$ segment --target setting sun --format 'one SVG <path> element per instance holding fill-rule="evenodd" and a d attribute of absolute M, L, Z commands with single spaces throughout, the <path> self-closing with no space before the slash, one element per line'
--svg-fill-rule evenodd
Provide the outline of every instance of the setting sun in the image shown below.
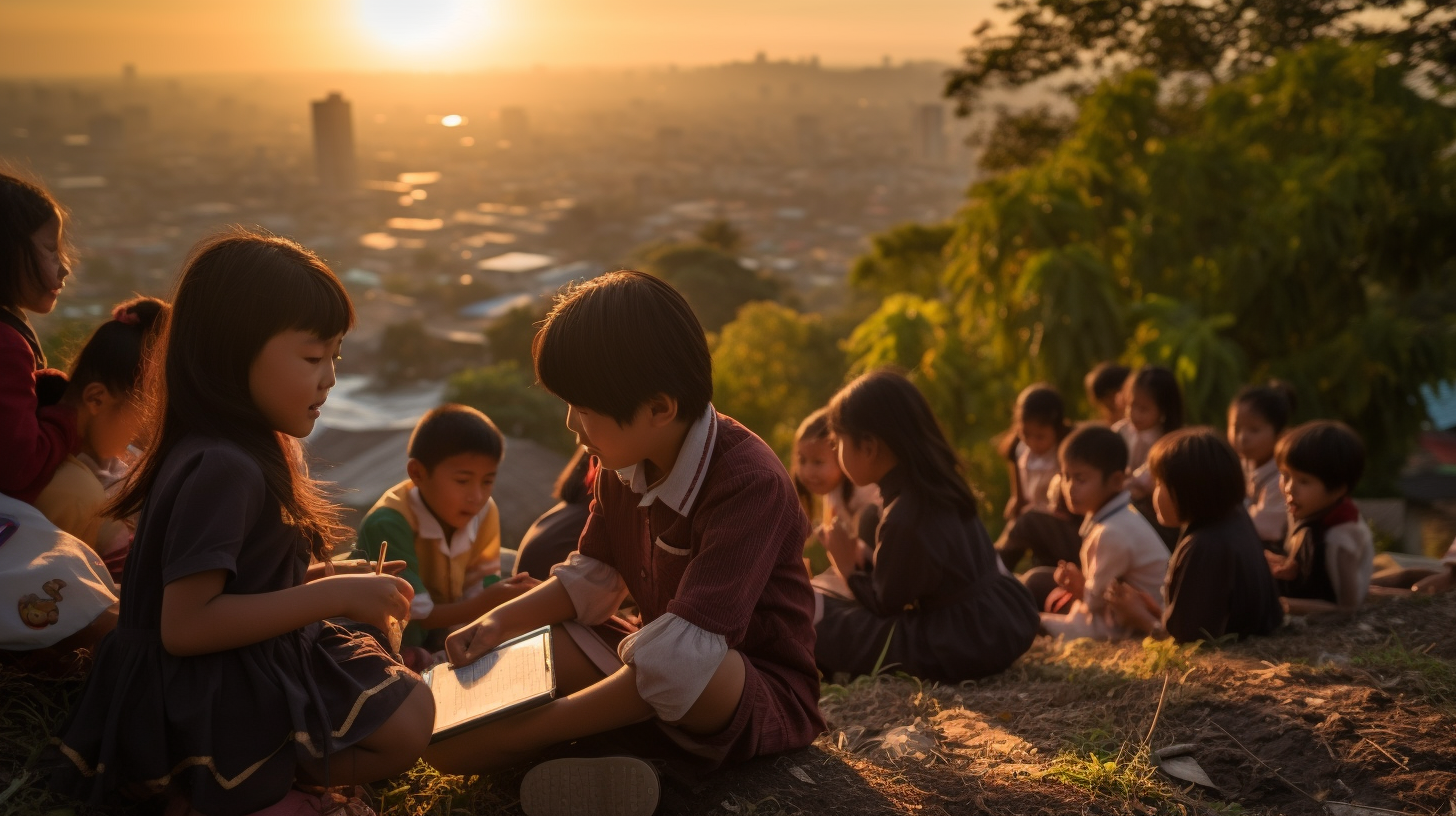
<path fill-rule="evenodd" d="M 406 3 L 399 0 L 357 0 L 356 5 L 358 24 L 371 39 L 388 49 L 407 55 L 435 54 L 459 46 L 469 37 L 480 32 L 486 23 L 486 3 L 482 0 L 412 0 Z"/>

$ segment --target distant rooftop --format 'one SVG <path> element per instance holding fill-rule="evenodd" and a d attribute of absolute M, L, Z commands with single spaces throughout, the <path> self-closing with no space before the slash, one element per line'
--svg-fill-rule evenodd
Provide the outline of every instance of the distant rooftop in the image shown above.
<path fill-rule="evenodd" d="M 540 271 L 555 264 L 555 258 L 544 254 L 520 252 L 509 252 L 477 262 L 477 268 L 482 271 L 515 274 L 522 274 Z"/>

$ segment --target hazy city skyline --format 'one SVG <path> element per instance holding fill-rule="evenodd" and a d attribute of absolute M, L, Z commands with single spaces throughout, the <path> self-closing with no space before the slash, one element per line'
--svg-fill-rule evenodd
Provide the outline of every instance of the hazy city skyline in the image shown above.
<path fill-rule="evenodd" d="M 695 66 L 751 57 L 762 50 L 775 59 L 816 57 L 827 65 L 868 65 L 885 59 L 954 61 L 979 21 L 996 13 L 991 0 L 745 0 L 734 4 L 683 3 L 670 0 L 619 0 L 608 4 L 579 0 L 419 0 L 406 4 L 391 0 L 322 0 L 306 3 L 260 0 L 245 5 L 196 3 L 185 0 L 137 0 L 123 4 L 94 0 L 0 0 L 0 77 L 113 75 L 125 64 L 135 64 L 143 74 L 398 71 L 461 72 L 535 67 Z"/>

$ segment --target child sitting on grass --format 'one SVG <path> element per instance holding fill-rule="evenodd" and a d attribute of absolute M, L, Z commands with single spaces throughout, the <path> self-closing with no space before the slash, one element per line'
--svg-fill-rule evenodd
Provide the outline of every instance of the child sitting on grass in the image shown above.
<path fill-rule="evenodd" d="M 1151 523 L 1170 551 L 1177 544 L 1179 530 L 1156 522 L 1157 515 L 1151 499 L 1153 485 L 1148 460 L 1151 448 L 1161 436 L 1183 427 L 1183 400 L 1181 390 L 1172 371 L 1164 367 L 1147 365 L 1128 378 L 1124 391 L 1126 418 L 1112 425 L 1112 429 L 1122 435 L 1129 449 L 1128 480 L 1126 484 L 1136 509 Z"/>
<path fill-rule="evenodd" d="M 1316 421 L 1297 426 L 1279 441 L 1276 451 L 1282 489 L 1293 526 L 1283 554 L 1268 553 L 1267 560 L 1291 615 L 1324 612 L 1351 612 L 1358 608 L 1367 594 L 1373 571 L 1373 534 L 1349 496 L 1361 477 L 1365 458 L 1364 446 L 1358 435 L 1342 422 Z"/>
<path fill-rule="evenodd" d="M 108 500 L 107 485 L 102 482 L 103 476 L 113 483 L 126 468 L 125 459 L 142 426 L 142 412 L 137 392 L 147 349 L 168 306 L 163 301 L 141 297 L 116 305 L 112 317 L 93 332 L 73 364 L 63 403 L 75 407 L 81 451 L 65 459 L 34 503 L 56 526 L 84 542 L 105 559 L 113 578 L 119 581 L 132 531 L 123 521 L 107 518 L 101 510 Z"/>
<path fill-rule="evenodd" d="M 857 567 L 853 550 L 830 548 L 831 561 L 851 591 L 853 599 L 825 597 L 823 617 L 818 623 L 817 662 L 826 675 L 840 670 L 856 676 L 891 666 L 921 678 L 954 683 L 1002 672 L 1030 647 L 1040 623 L 1030 593 L 1013 577 L 1002 572 L 959 462 L 920 391 L 903 375 L 883 370 L 865 374 L 840 391 L 829 404 L 830 422 L 843 471 L 856 485 L 878 484 L 885 504 L 871 560 Z"/>
<path fill-rule="evenodd" d="M 827 409 L 819 409 L 803 421 L 796 432 L 793 458 L 790 473 L 802 505 L 810 519 L 814 518 L 813 497 L 822 497 L 822 521 L 813 531 L 827 553 L 831 538 L 837 539 L 833 546 L 841 547 L 847 542 L 854 542 L 858 554 L 856 564 L 863 563 L 870 555 L 870 546 L 878 520 L 881 498 L 877 485 L 857 486 L 845 476 L 838 460 L 829 427 Z"/>
<path fill-rule="evenodd" d="M 1029 550 L 1034 566 L 1052 566 L 1062 561 L 1077 560 L 1080 544 L 1077 520 L 1064 508 L 1059 488 L 1054 486 L 1058 469 L 1057 448 L 1070 431 L 1061 394 L 1048 384 L 1038 382 L 1022 390 L 1015 403 L 1013 425 L 1005 435 L 999 451 L 1008 464 L 1011 495 L 1003 514 L 1007 524 L 994 546 L 1007 570 L 1013 570 Z"/>
<path fill-rule="evenodd" d="M 1266 549 L 1281 553 L 1287 525 L 1287 508 L 1279 483 L 1278 465 L 1274 457 L 1276 445 L 1288 424 L 1293 411 L 1294 399 L 1292 389 L 1280 382 L 1274 381 L 1264 386 L 1243 388 L 1229 406 L 1228 423 L 1229 441 L 1239 455 L 1246 482 L 1246 503 L 1249 514 Z"/>
<path fill-rule="evenodd" d="M 442 648 L 445 635 L 535 585 L 538 581 L 525 573 L 501 582 L 499 511 L 491 495 L 504 450 L 504 441 L 496 426 L 482 412 L 464 405 L 446 404 L 431 410 L 419 420 L 408 444 L 407 479 L 386 492 L 369 511 L 361 527 L 359 543 L 364 558 L 377 562 L 383 541 L 388 543 L 387 558 L 406 562 L 400 576 L 415 589 L 408 623 L 401 644 L 433 651 Z M 421 658 L 415 651 L 405 657 Z"/>
<path fill-rule="evenodd" d="M 814 661 L 813 596 L 801 558 L 809 528 L 788 474 L 772 448 L 740 424 L 712 408 L 712 362 L 701 324 L 681 295 L 658 277 L 621 270 L 578 285 L 558 300 L 534 341 L 535 368 L 540 383 L 567 403 L 566 425 L 602 466 L 579 547 L 546 581 L 449 636 L 446 649 L 453 664 L 469 664 L 509 638 L 550 624 L 559 697 L 550 702 L 433 744 L 425 758 L 444 773 L 475 774 L 528 761 L 549 747 L 645 721 L 673 743 L 675 757 L 693 756 L 709 767 L 807 746 L 824 730 Z M 653 766 L 628 756 L 592 760 L 559 759 L 536 765 L 522 781 L 521 808 L 534 816 L 596 812 L 649 816 L 659 797 Z M 636 630 L 612 617 L 630 592 L 644 624 Z M 642 797 L 628 801 L 623 795 L 628 784 Z"/>
<path fill-rule="evenodd" d="M 1162 602 L 1124 582 L 1112 585 L 1107 598 L 1118 621 L 1129 629 L 1157 637 L 1170 636 L 1179 642 L 1218 639 L 1228 634 L 1257 635 L 1270 633 L 1284 620 L 1277 590 L 1264 558 L 1262 545 L 1243 506 L 1243 477 L 1236 453 L 1223 437 L 1208 428 L 1188 428 L 1164 436 L 1153 447 L 1148 461 L 1154 480 L 1153 500 L 1160 523 L 1169 527 L 1182 527 L 1182 535 L 1171 557 Z"/>
<path fill-rule="evenodd" d="M 1074 431 L 1062 444 L 1059 452 L 1062 488 L 1071 511 L 1083 516 L 1080 566 L 1063 560 L 1054 573 L 1056 582 L 1073 600 L 1066 614 L 1044 612 L 1041 617 L 1043 629 L 1053 636 L 1090 637 L 1102 640 L 1130 637 L 1135 633 L 1117 623 L 1104 597 L 1115 583 L 1123 583 L 1150 596 L 1159 593 L 1167 572 L 1168 550 L 1150 524 L 1131 507 L 1130 495 L 1124 488 L 1127 449 L 1120 435 L 1102 426 L 1087 426 Z"/>
<path fill-rule="evenodd" d="M 1093 409 L 1094 415 L 1091 420 L 1109 427 L 1124 418 L 1126 409 L 1124 402 L 1124 386 L 1131 373 L 1129 368 L 1120 364 L 1104 362 L 1093 368 L 1084 379 L 1084 386 L 1089 406 Z"/>

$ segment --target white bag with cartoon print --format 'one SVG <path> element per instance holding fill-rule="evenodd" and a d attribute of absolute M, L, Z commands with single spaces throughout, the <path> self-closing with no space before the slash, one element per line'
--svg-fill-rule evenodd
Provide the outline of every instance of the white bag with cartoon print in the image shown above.
<path fill-rule="evenodd" d="M 56 528 L 39 510 L 12 497 L 0 495 L 0 650 L 27 651 L 51 646 L 85 627 L 118 601 L 118 590 L 100 557 L 80 540 Z"/>

